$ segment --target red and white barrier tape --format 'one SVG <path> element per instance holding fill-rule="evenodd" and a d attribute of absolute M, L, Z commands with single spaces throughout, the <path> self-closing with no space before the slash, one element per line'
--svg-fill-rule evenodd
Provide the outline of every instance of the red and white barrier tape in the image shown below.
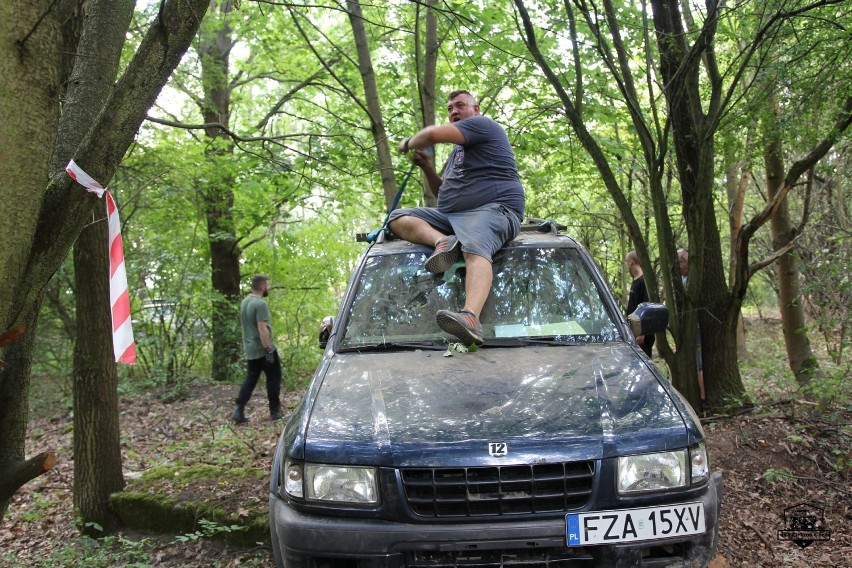
<path fill-rule="evenodd" d="M 116 363 L 134 364 L 136 357 L 135 346 L 131 323 L 129 293 L 128 289 L 118 211 L 114 199 L 108 191 L 71 160 L 66 168 L 67 174 L 88 191 L 96 193 L 100 197 L 106 194 L 106 207 L 108 219 L 109 235 L 110 279 L 110 301 L 112 318 L 113 344 Z"/>

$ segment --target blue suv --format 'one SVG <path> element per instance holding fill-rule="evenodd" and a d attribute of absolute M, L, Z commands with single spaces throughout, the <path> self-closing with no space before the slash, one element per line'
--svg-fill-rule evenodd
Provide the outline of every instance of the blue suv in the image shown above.
<path fill-rule="evenodd" d="M 486 343 L 468 353 L 436 325 L 435 312 L 463 307 L 465 270 L 463 260 L 439 276 L 422 268 L 431 249 L 402 241 L 381 239 L 367 249 L 356 266 L 338 315 L 325 320 L 319 341 L 326 350 L 311 383 L 280 437 L 272 468 L 269 499 L 272 543 L 278 567 L 405 566 L 704 566 L 713 558 L 718 539 L 722 475 L 711 470 L 699 418 L 636 344 L 629 324 L 643 334 L 664 331 L 669 316 L 664 305 L 644 304 L 633 322 L 626 321 L 587 251 L 551 223 L 524 225 L 521 234 L 495 256 L 493 288 L 481 316 Z"/>

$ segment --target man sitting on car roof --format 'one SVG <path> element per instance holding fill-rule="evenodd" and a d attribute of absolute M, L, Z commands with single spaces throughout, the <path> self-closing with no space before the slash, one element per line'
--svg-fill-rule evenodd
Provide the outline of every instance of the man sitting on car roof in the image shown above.
<path fill-rule="evenodd" d="M 399 151 L 405 154 L 414 149 L 412 159 L 423 171 L 430 187 L 438 197 L 437 207 L 398 209 L 391 214 L 388 226 L 399 237 L 411 242 L 435 247 L 433 254 L 426 260 L 425 268 L 433 273 L 442 274 L 463 256 L 466 265 L 465 306 L 458 312 L 439 310 L 435 317 L 442 330 L 455 336 L 466 345 L 481 345 L 484 341 L 479 316 L 493 284 L 492 256 L 518 234 L 525 207 L 525 194 L 518 175 L 514 154 L 504 129 L 492 119 L 482 116 L 477 101 L 467 90 L 457 90 L 449 94 L 447 107 L 450 123 L 425 127 L 399 144 Z M 443 178 L 436 172 L 424 150 L 436 143 L 455 143 L 448 161 L 447 170 Z"/>

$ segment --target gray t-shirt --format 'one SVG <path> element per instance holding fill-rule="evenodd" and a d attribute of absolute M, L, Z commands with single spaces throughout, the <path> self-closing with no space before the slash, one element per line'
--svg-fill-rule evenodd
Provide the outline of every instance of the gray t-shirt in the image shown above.
<path fill-rule="evenodd" d="M 256 296 L 250 295 L 242 301 L 240 308 L 240 317 L 243 335 L 243 343 L 246 360 L 258 359 L 265 356 L 265 350 L 262 344 L 259 331 L 257 326 L 258 322 L 266 322 L 270 339 L 273 337 L 271 325 L 271 313 L 267 302 Z"/>
<path fill-rule="evenodd" d="M 502 127 L 490 118 L 478 115 L 453 123 L 464 135 L 466 144 L 453 147 L 438 197 L 437 210 L 446 213 L 470 210 L 489 203 L 502 203 L 515 213 L 519 219 L 523 218 L 525 203 L 524 191 L 517 172 L 515 157 L 507 136 Z"/>

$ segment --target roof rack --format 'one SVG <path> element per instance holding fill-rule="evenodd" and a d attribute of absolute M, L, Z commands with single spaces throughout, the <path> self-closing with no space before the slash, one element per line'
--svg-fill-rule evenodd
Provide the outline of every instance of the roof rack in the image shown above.
<path fill-rule="evenodd" d="M 534 232 L 558 234 L 559 231 L 563 231 L 567 229 L 567 225 L 560 224 L 552 220 L 546 220 L 535 218 L 528 218 L 521 223 L 521 232 Z"/>
<path fill-rule="evenodd" d="M 355 236 L 356 242 L 368 242 L 381 243 L 387 240 L 394 240 L 398 238 L 394 235 L 385 229 L 379 229 L 377 235 L 373 241 L 369 240 L 368 237 L 371 233 L 356 233 Z"/>

